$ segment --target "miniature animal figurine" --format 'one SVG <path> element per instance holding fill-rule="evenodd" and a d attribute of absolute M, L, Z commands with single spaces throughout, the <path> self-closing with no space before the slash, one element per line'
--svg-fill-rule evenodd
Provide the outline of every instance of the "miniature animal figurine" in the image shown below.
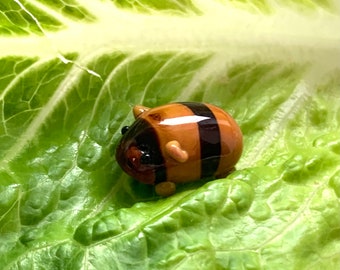
<path fill-rule="evenodd" d="M 155 192 L 161 196 L 169 196 L 175 193 L 177 183 L 183 183 L 193 181 L 212 176 L 217 178 L 224 177 L 233 170 L 241 155 L 243 146 L 241 130 L 233 118 L 220 108 L 210 104 L 194 102 L 177 102 L 150 109 L 146 107 L 137 105 L 133 109 L 135 121 L 130 127 L 126 126 L 122 128 L 122 138 L 116 150 L 116 160 L 125 172 L 142 183 L 155 185 Z"/>

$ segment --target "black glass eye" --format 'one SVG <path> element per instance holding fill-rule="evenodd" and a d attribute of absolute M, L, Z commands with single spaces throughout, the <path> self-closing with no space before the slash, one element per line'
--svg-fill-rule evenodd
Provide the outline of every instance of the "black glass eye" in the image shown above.
<path fill-rule="evenodd" d="M 130 126 L 124 126 L 121 130 L 121 134 L 123 135 L 128 131 L 129 127 Z"/>
<path fill-rule="evenodd" d="M 151 154 L 148 145 L 142 144 L 139 147 L 139 151 L 140 149 L 142 156 L 141 154 L 140 160 L 141 164 L 150 164 L 152 160 Z"/>
<path fill-rule="evenodd" d="M 141 164 L 150 164 L 151 160 L 151 157 L 149 153 L 144 153 L 146 152 L 142 153 L 142 155 L 140 159 Z"/>

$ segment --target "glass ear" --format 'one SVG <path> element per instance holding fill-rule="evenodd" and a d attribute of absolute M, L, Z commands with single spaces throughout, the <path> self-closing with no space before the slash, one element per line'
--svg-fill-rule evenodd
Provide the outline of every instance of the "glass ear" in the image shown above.
<path fill-rule="evenodd" d="M 128 131 L 129 127 L 130 126 L 124 126 L 123 128 L 122 126 L 121 133 L 123 135 Z"/>

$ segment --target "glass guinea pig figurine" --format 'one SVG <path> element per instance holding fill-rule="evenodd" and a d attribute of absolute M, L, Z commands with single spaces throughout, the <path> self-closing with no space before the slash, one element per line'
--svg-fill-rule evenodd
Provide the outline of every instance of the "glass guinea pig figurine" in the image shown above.
<path fill-rule="evenodd" d="M 198 180 L 207 177 L 225 177 L 234 167 L 241 155 L 243 146 L 241 130 L 233 118 L 223 110 L 211 104 L 192 102 L 178 102 L 157 107 L 152 109 L 142 106 L 134 106 L 133 111 L 135 122 L 129 127 L 123 127 L 121 140 L 116 150 L 116 160 L 125 172 L 142 183 L 155 185 L 155 190 L 158 195 L 167 196 L 175 194 L 176 183 L 181 183 Z"/>

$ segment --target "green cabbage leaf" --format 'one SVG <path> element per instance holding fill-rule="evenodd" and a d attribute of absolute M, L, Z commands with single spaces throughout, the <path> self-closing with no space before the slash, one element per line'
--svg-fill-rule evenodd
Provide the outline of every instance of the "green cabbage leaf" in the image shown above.
<path fill-rule="evenodd" d="M 56 0 L 2 0 L 0 6 L 0 269 L 245 269 L 340 269 L 340 3 L 336 0 L 260 0 L 256 1 L 236 0 L 141 0 L 137 1 L 123 0 Z M 138 104 L 153 107 L 176 101 L 202 101 L 217 105 L 229 112 L 239 124 L 244 136 L 244 151 L 235 171 L 224 179 L 204 180 L 178 186 L 177 194 L 166 198 L 156 196 L 154 188 L 140 183 L 125 174 L 117 164 L 113 154 L 121 136 L 120 129 L 133 122 L 132 106 Z"/>

